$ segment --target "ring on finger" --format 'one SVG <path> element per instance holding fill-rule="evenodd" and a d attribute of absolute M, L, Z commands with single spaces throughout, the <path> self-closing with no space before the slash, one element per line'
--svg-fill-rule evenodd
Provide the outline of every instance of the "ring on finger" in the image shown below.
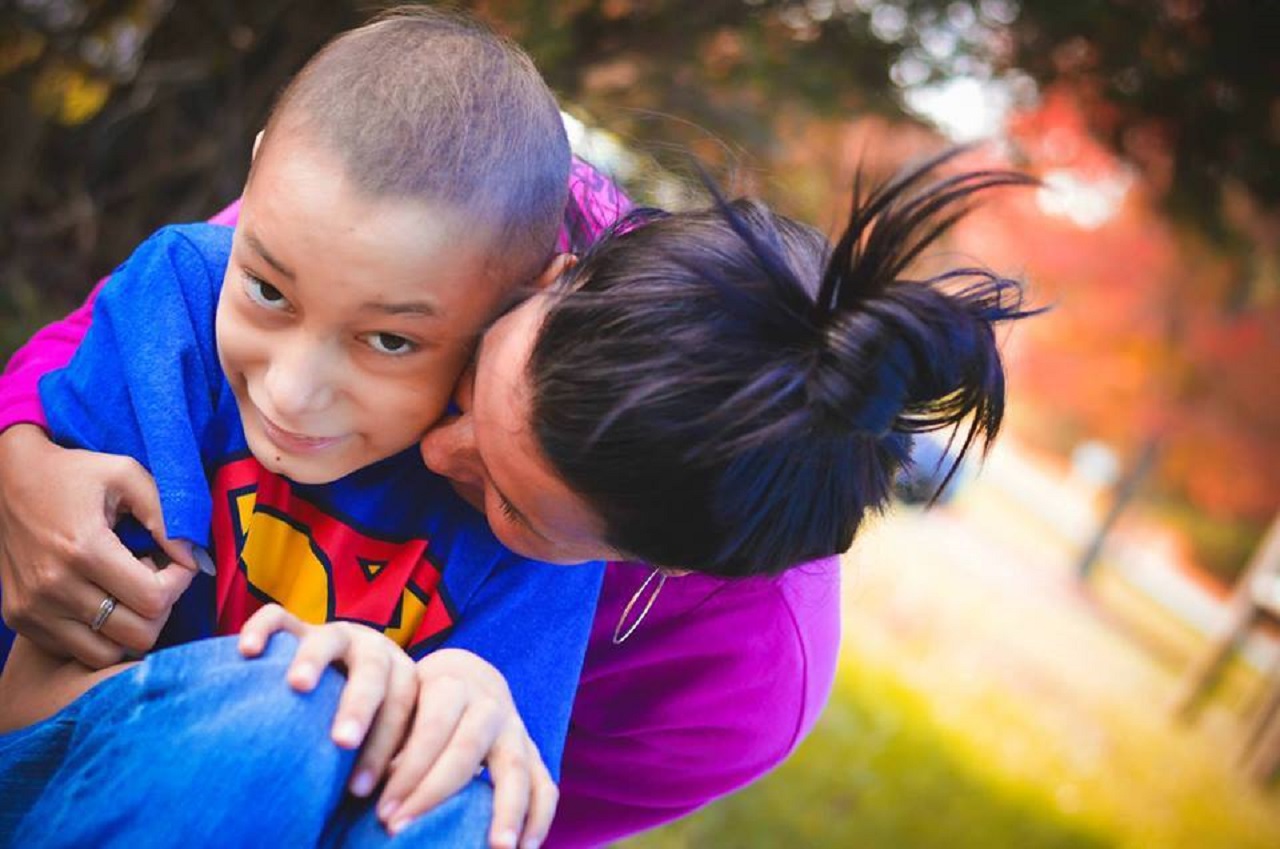
<path fill-rule="evenodd" d="M 103 600 L 100 605 L 96 615 L 89 627 L 94 633 L 99 632 L 116 608 L 117 604 L 117 599 L 109 593 Z"/>

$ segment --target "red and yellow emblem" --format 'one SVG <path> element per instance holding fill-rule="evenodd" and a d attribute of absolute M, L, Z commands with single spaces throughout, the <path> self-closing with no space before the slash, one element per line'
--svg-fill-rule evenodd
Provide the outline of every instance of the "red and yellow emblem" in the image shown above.
<path fill-rule="evenodd" d="M 380 629 L 407 650 L 451 627 L 453 618 L 439 591 L 441 572 L 427 556 L 429 544 L 424 538 L 396 541 L 373 538 L 295 495 L 287 481 L 268 471 L 251 457 L 231 462 L 219 470 L 214 480 L 213 544 L 217 572 L 219 633 L 237 633 L 249 616 L 266 603 L 277 602 L 303 620 L 315 624 L 336 620 L 358 621 Z"/>

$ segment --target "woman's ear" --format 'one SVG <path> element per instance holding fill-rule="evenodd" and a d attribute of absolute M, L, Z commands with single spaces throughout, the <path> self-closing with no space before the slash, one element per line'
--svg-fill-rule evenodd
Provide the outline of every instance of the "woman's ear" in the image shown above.
<path fill-rule="evenodd" d="M 543 291 L 552 285 L 562 275 L 575 266 L 578 262 L 577 256 L 569 253 L 561 253 L 553 256 L 546 266 L 533 281 L 532 288 L 536 291 Z"/>

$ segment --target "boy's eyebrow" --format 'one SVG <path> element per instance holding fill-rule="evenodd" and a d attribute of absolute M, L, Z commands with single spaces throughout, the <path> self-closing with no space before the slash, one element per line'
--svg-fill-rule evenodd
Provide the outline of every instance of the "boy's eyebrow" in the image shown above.
<path fill-rule="evenodd" d="M 417 315 L 433 317 L 439 314 L 434 304 L 426 301 L 412 301 L 410 302 L 391 303 L 377 302 L 367 302 L 361 305 L 360 309 L 366 311 L 374 311 L 390 315 Z"/>
<path fill-rule="evenodd" d="M 275 269 L 279 273 L 292 281 L 295 277 L 294 273 L 273 256 L 270 253 L 258 238 L 253 233 L 245 233 L 245 240 L 249 245 L 261 258 Z"/>

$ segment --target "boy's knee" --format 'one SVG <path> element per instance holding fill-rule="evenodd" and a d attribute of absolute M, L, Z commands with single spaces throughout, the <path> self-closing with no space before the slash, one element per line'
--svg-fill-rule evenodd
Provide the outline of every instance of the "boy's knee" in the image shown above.
<path fill-rule="evenodd" d="M 134 713 L 137 720 L 166 725 L 172 733 L 199 741 L 201 749 L 210 750 L 222 738 L 227 746 L 261 755 L 273 749 L 334 749 L 329 732 L 345 680 L 337 670 L 328 668 L 310 693 L 297 692 L 285 678 L 298 646 L 298 638 L 284 632 L 273 635 L 260 657 L 246 658 L 240 654 L 236 637 L 217 638 L 154 653 L 137 668 L 140 699 Z"/>

